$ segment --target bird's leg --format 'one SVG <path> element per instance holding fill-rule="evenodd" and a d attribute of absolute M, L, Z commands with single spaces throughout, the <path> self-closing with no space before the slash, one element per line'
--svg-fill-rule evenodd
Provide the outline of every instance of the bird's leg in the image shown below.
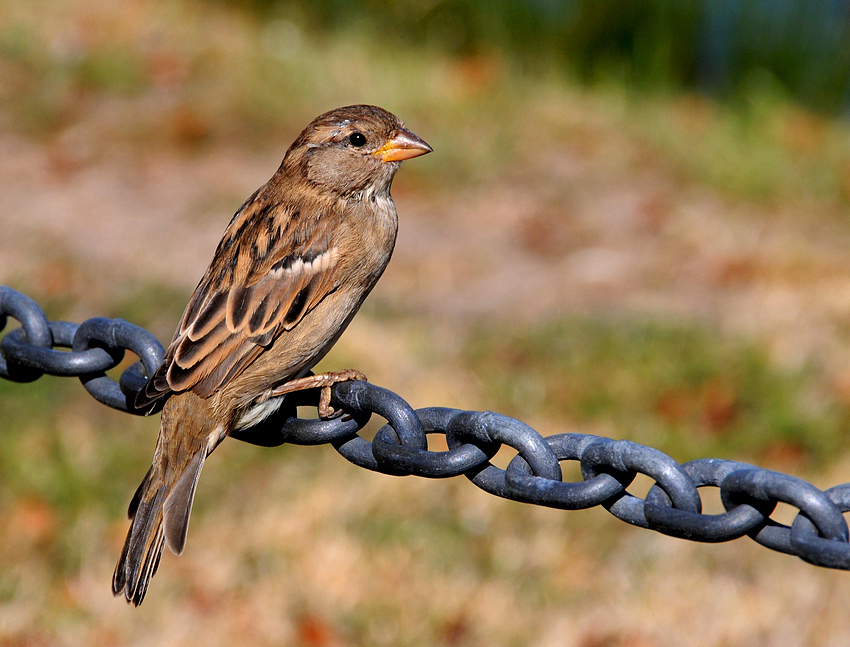
<path fill-rule="evenodd" d="M 330 405 L 331 393 L 331 387 L 336 383 L 354 380 L 368 381 L 366 376 L 357 370 L 351 369 L 343 370 L 308 376 L 289 381 L 279 385 L 272 390 L 270 397 L 274 397 L 296 391 L 317 388 L 321 388 L 320 400 L 318 410 L 320 418 L 325 419 L 330 418 L 335 412 Z"/>

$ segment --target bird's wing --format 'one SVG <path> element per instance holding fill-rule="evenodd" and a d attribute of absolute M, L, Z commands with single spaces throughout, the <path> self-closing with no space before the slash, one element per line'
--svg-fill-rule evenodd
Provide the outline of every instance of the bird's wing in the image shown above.
<path fill-rule="evenodd" d="M 279 334 L 296 326 L 306 314 L 337 287 L 332 269 L 337 261 L 338 251 L 318 207 L 316 215 L 282 207 L 255 195 L 237 213 L 220 243 L 213 261 L 189 302 L 174 338 L 166 353 L 164 362 L 137 397 L 136 406 L 142 409 L 170 392 L 192 391 L 201 397 L 208 397 L 237 376 L 270 345 Z"/>

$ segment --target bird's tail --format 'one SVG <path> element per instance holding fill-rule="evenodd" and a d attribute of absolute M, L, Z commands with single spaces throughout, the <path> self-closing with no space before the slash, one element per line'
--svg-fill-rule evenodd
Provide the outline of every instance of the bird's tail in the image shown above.
<path fill-rule="evenodd" d="M 192 394 L 181 394 L 170 399 L 163 410 L 161 426 L 154 462 L 135 493 L 128 510 L 128 516 L 132 521 L 124 546 L 113 576 L 112 590 L 116 596 L 123 594 L 127 600 L 137 606 L 143 601 L 151 578 L 156 573 L 165 544 L 175 554 L 180 555 L 185 547 L 188 525 L 197 483 L 206 458 L 218 441 L 217 425 L 189 402 L 185 401 L 187 396 L 199 400 Z"/>

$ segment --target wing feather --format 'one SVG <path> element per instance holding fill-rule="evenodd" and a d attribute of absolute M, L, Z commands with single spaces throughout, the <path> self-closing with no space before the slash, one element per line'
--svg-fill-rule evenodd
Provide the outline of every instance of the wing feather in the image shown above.
<path fill-rule="evenodd" d="M 196 317 L 190 320 L 191 324 L 189 326 L 181 325 L 181 328 L 185 328 L 187 334 L 191 339 L 196 340 L 200 339 L 209 333 L 220 322 L 220 311 L 227 301 L 227 293 L 218 292 L 212 294 L 209 298 L 205 300 L 205 304 Z"/>
<path fill-rule="evenodd" d="M 191 390 L 201 397 L 208 397 L 236 377 L 282 333 L 295 327 L 309 311 L 337 287 L 332 270 L 338 258 L 331 233 L 322 224 L 327 219 L 309 215 L 301 205 L 301 210 L 269 209 L 262 193 L 258 193 L 251 204 L 246 203 L 230 223 L 213 261 L 189 302 L 174 338 L 166 353 L 164 362 L 137 398 L 136 407 L 146 407 L 169 393 Z M 294 211 L 300 217 L 291 218 Z"/>
<path fill-rule="evenodd" d="M 190 368 L 211 354 L 214 348 L 225 342 L 232 333 L 228 328 L 223 320 L 216 327 L 209 331 L 206 335 L 195 340 L 188 334 L 179 339 L 175 346 L 173 358 L 174 363 L 184 369 Z"/>

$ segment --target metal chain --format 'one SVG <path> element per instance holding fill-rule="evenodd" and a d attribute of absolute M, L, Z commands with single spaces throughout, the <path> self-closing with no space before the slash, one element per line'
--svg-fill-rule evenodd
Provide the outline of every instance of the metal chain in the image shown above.
<path fill-rule="evenodd" d="M 297 406 L 317 405 L 317 391 L 293 393 L 279 411 L 259 425 L 231 434 L 236 439 L 266 447 L 290 443 L 308 445 L 331 443 L 344 458 L 361 467 L 386 474 L 444 478 L 463 475 L 484 491 L 511 500 L 567 510 L 584 509 L 600 505 L 624 522 L 679 538 L 703 542 L 726 542 L 746 535 L 767 548 L 799 557 L 810 564 L 850 571 L 850 534 L 842 513 L 850 510 L 850 482 L 823 491 L 796 477 L 734 461 L 704 458 L 681 464 L 659 451 L 636 443 L 583 434 L 569 433 L 543 437 L 523 422 L 495 413 L 433 407 L 414 410 L 398 394 L 363 381 L 339 383 L 332 388 L 332 405 L 347 414 L 331 420 L 297 419 Z M 93 318 L 78 324 L 48 320 L 40 307 L 28 297 L 8 287 L 0 286 L 0 332 L 10 316 L 22 324 L 0 340 L 0 377 L 19 382 L 32 382 L 44 374 L 78 377 L 92 396 L 108 406 L 137 415 L 144 414 L 132 405 L 136 394 L 163 360 L 164 348 L 151 333 L 120 319 Z M 699 487 L 718 487 L 726 513 L 703 515 Z M 625 491 L 637 474 L 644 474 L 656 481 L 644 500 Z M 768 518 L 780 501 L 800 510 L 790 527 Z M 117 383 L 105 373 L 121 362 L 127 349 L 141 359 L 125 370 Z M 562 482 L 561 461 L 579 461 L 583 482 Z M 489 462 L 503 444 L 518 452 L 505 471 Z M 358 434 L 374 413 L 387 421 L 370 442 Z M 445 434 L 448 451 L 429 451 L 426 434 Z"/>

